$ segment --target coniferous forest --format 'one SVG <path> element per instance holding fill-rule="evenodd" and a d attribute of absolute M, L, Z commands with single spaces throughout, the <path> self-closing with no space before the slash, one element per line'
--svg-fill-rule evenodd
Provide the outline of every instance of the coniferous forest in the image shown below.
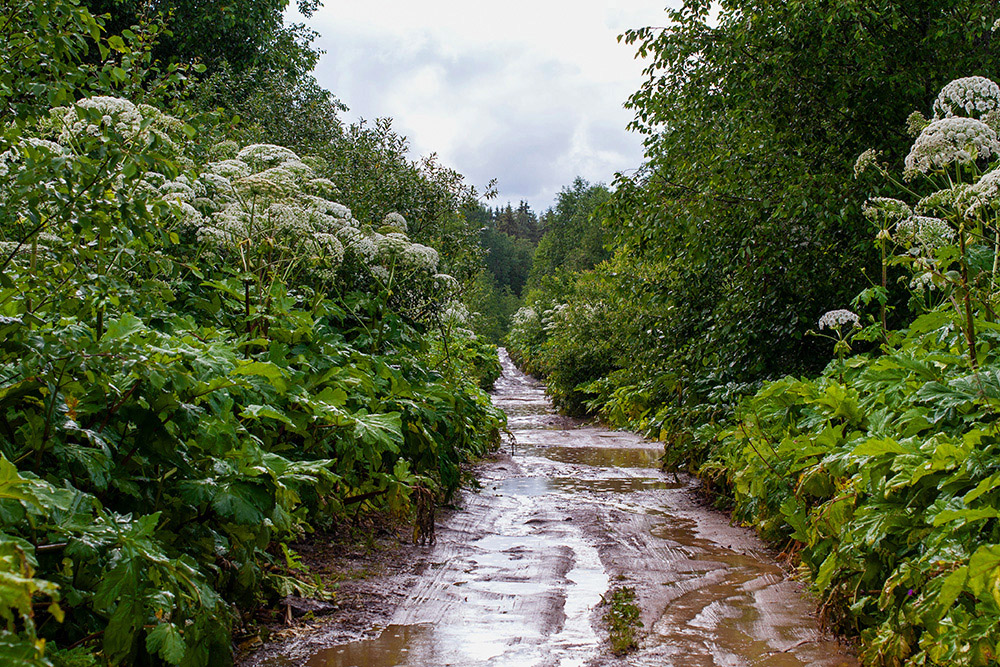
<path fill-rule="evenodd" d="M 322 597 L 322 584 L 301 561 L 294 546 L 376 513 L 404 523 L 426 504 L 449 502 L 469 477 L 469 465 L 499 447 L 507 419 L 486 394 L 501 372 L 497 345 L 545 384 L 558 407 L 662 442 L 664 466 L 698 477 L 710 499 L 774 545 L 815 593 L 822 621 L 856 642 L 863 665 L 996 665 L 1000 648 L 1000 350 L 1000 9 L 993 0 L 726 0 L 689 0 L 666 10 L 664 27 L 631 29 L 619 38 L 648 62 L 643 85 L 625 102 L 646 150 L 642 167 L 599 184 L 576 178 L 545 211 L 494 202 L 496 184 L 478 189 L 435 156 L 415 157 L 389 118 L 343 122 L 349 104 L 316 82 L 315 32 L 283 19 L 288 0 L 0 0 L 0 617 L 0 663 L 14 665 L 230 665 L 235 636 L 254 633 L 253 614 L 291 596 Z M 296 0 L 305 17 L 318 8 L 317 0 Z"/>

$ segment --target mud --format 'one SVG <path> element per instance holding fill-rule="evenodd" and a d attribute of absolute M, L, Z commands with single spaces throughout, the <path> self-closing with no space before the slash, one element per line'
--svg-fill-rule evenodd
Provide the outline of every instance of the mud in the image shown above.
<path fill-rule="evenodd" d="M 730 525 L 725 516 L 703 507 L 695 498 L 696 482 L 658 471 L 659 448 L 631 434 L 612 431 L 554 415 L 540 384 L 518 372 L 504 355 L 504 376 L 498 381 L 494 400 L 508 413 L 516 444 L 513 451 L 479 467 L 480 491 L 463 493 L 458 510 L 439 515 L 435 547 L 406 547 L 405 570 L 368 580 L 371 609 L 368 633 L 349 630 L 335 622 L 263 652 L 245 664 L 266 666 L 361 667 L 444 665 L 468 666 L 607 667 L 622 665 L 710 667 L 821 665 L 831 667 L 852 666 L 858 663 L 841 645 L 821 632 L 813 613 L 814 603 L 804 597 L 800 585 L 786 577 L 751 531 Z M 621 659 L 610 655 L 603 623 L 603 595 L 620 584 L 635 588 L 643 625 L 639 650 Z"/>

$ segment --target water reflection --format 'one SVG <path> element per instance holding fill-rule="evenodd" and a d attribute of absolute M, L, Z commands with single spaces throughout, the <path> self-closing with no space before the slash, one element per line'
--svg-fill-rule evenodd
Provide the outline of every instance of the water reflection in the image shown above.
<path fill-rule="evenodd" d="M 392 667 L 409 664 L 408 659 L 413 646 L 425 642 L 433 630 L 429 624 L 415 625 L 387 626 L 379 636 L 371 639 L 360 640 L 322 650 L 316 654 L 306 663 L 308 667 Z"/>

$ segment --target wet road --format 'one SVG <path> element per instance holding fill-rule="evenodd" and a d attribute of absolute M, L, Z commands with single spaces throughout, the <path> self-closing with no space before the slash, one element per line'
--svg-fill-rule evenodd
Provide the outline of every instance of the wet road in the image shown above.
<path fill-rule="evenodd" d="M 392 620 L 376 637 L 321 649 L 302 661 L 270 664 L 306 664 L 312 667 L 464 666 L 573 667 L 628 665 L 711 667 L 820 665 L 834 667 L 858 664 L 839 645 L 818 631 L 812 604 L 768 557 L 754 535 L 693 501 L 693 482 L 661 473 L 656 466 L 660 448 L 633 435 L 586 425 L 554 414 L 541 385 L 517 371 L 504 354 L 504 376 L 497 383 L 494 401 L 507 412 L 516 443 L 515 454 L 484 465 L 481 470 L 482 491 L 463 494 L 460 510 L 439 517 L 437 545 L 420 550 Z M 621 659 L 610 655 L 602 622 L 602 594 L 618 585 L 634 586 L 644 626 L 638 651 Z"/>

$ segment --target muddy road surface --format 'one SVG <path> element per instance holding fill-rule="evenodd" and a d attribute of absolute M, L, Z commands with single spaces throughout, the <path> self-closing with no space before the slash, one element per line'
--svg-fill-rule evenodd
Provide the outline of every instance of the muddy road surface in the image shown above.
<path fill-rule="evenodd" d="M 751 531 L 730 526 L 726 517 L 702 506 L 695 497 L 695 482 L 658 471 L 660 448 L 635 436 L 556 416 L 540 384 L 518 372 L 504 353 L 504 375 L 497 383 L 494 401 L 508 413 L 515 451 L 480 467 L 481 491 L 463 493 L 457 510 L 439 514 L 436 545 L 411 550 L 404 570 L 370 583 L 389 600 L 371 620 L 379 626 L 354 639 L 331 628 L 268 653 L 251 664 L 272 666 L 347 667 L 429 666 L 590 667 L 634 666 L 719 667 L 854 666 L 857 661 L 840 645 L 819 630 L 813 604 L 771 559 Z M 643 625 L 637 650 L 623 657 L 612 656 L 602 618 L 607 609 L 601 598 L 614 586 L 634 587 Z"/>

